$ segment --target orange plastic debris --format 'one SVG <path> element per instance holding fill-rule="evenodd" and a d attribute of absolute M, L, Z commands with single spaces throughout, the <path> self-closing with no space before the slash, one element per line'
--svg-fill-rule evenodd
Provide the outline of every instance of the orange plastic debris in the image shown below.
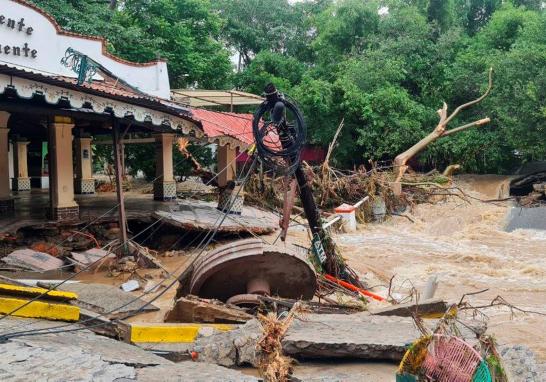
<path fill-rule="evenodd" d="M 386 300 L 382 297 L 378 295 L 361 288 L 359 288 L 349 283 L 342 280 L 340 280 L 328 274 L 325 274 L 324 277 L 330 281 L 331 281 L 352 291 L 358 292 L 364 295 L 372 298 L 379 301 L 384 301 Z"/>

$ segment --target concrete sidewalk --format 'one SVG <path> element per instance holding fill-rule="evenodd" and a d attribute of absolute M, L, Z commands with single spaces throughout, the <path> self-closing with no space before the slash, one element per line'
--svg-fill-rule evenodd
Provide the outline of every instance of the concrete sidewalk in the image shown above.
<path fill-rule="evenodd" d="M 188 361 L 175 363 L 128 344 L 108 338 L 96 335 L 88 330 L 14 338 L 5 343 L 0 344 L 0 381 L 114 381 L 118 382 L 135 381 L 201 381 L 205 382 L 218 381 L 259 381 L 256 378 L 244 375 L 238 371 L 211 364 Z M 7 319 L 0 320 L 0 334 L 22 330 L 51 328 L 60 324 L 58 323 L 29 319 Z M 75 325 L 67 329 L 79 327 Z"/>

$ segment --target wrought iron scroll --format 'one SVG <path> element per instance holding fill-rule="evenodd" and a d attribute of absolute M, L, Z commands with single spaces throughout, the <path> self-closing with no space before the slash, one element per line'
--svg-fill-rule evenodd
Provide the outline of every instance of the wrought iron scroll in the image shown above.
<path fill-rule="evenodd" d="M 85 82 L 91 83 L 98 70 L 98 65 L 92 60 L 85 55 L 77 51 L 72 48 L 68 48 L 65 53 L 65 56 L 61 60 L 61 64 L 75 72 L 78 76 L 78 85 L 81 85 Z"/>

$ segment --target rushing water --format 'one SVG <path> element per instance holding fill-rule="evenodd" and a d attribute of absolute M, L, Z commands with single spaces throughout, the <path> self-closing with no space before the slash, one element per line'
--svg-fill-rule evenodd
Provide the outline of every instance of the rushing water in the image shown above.
<path fill-rule="evenodd" d="M 546 313 L 546 231 L 530 230 L 517 230 L 509 233 L 503 231 L 509 202 L 486 203 L 472 199 L 469 204 L 458 198 L 434 204 L 423 204 L 416 207 L 408 214 L 414 221 L 401 217 L 395 217 L 384 223 L 361 226 L 358 233 L 338 235 L 336 240 L 351 265 L 360 273 L 371 278 L 375 277 L 380 284 L 387 284 L 392 275 L 396 275 L 393 282 L 400 294 L 408 290 L 410 283 L 421 291 L 430 275 L 437 275 L 441 283 L 435 296 L 455 302 L 465 293 L 489 289 L 489 291 L 467 298 L 474 305 L 487 305 L 497 294 L 521 309 Z M 518 313 L 512 318 L 509 309 L 500 307 L 482 310 L 489 316 L 489 327 L 500 343 L 525 344 L 535 350 L 541 358 L 546 359 L 546 316 Z M 473 196 L 485 198 L 482 194 L 472 193 Z"/>

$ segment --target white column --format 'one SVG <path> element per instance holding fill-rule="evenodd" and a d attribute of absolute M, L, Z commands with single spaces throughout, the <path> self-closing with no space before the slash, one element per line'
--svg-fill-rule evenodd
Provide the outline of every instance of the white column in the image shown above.
<path fill-rule="evenodd" d="M 67 117 L 62 117 L 56 116 L 48 128 L 49 138 L 50 178 L 50 191 L 51 217 L 55 220 L 74 220 L 79 218 L 79 208 L 74 199 L 74 181 L 72 145 L 72 130 L 74 126 L 72 119 Z"/>
<path fill-rule="evenodd" d="M 176 199 L 176 183 L 174 179 L 173 154 L 172 155 L 175 133 L 160 133 L 155 136 L 156 140 L 156 179 L 154 182 L 154 200 L 166 201 Z"/>
<path fill-rule="evenodd" d="M 76 175 L 75 180 L 75 192 L 78 194 L 95 194 L 95 186 L 92 171 L 92 151 L 91 144 L 92 138 L 88 135 L 83 135 L 83 132 L 82 135 L 75 138 L 74 142 L 76 163 L 75 164 Z"/>
<path fill-rule="evenodd" d="M 28 147 L 27 147 L 30 142 L 23 138 L 17 138 L 13 143 L 14 154 L 13 158 L 14 162 L 14 175 L 12 187 L 13 191 L 30 191 L 31 187 L 31 183 L 28 174 L 28 164 L 27 160 L 28 154 Z"/>

